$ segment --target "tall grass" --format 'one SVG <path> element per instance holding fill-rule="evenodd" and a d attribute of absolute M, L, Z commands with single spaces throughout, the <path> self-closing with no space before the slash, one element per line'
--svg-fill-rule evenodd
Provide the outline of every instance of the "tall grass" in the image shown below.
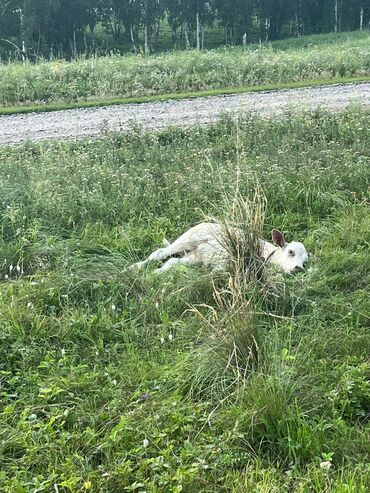
<path fill-rule="evenodd" d="M 217 219 L 223 224 L 224 234 L 221 240 L 230 258 L 228 267 L 222 276 L 213 282 L 212 305 L 207 306 L 204 302 L 198 307 L 194 305 L 192 310 L 198 317 L 207 335 L 197 349 L 181 362 L 179 369 L 180 376 L 191 395 L 207 395 L 218 399 L 230 393 L 231 388 L 238 384 L 243 385 L 247 375 L 258 365 L 259 349 L 256 316 L 257 307 L 266 285 L 265 267 L 261 254 L 261 240 L 263 231 L 265 208 L 265 200 L 262 192 L 257 185 L 250 197 L 241 197 L 236 186 L 235 196 L 226 199 L 224 204 L 226 216 L 223 220 Z"/>
<path fill-rule="evenodd" d="M 8 64 L 0 66 L 0 104 L 5 106 L 29 103 L 67 102 L 114 97 L 131 97 L 146 96 L 169 93 L 198 91 L 209 89 L 233 88 L 278 83 L 287 83 L 319 79 L 328 80 L 340 77 L 360 77 L 370 74 L 369 53 L 369 34 L 360 35 L 352 34 L 345 37 L 339 34 L 337 43 L 333 44 L 329 36 L 327 44 L 323 43 L 315 44 L 310 38 L 305 45 L 303 37 L 298 46 L 286 49 L 286 41 L 281 48 L 255 46 L 245 49 L 239 48 L 221 49 L 204 52 L 176 52 L 148 57 L 127 55 L 123 56 L 114 55 L 100 58 L 80 59 L 70 62 L 63 61 L 43 62 L 36 64 Z"/>
<path fill-rule="evenodd" d="M 368 311 L 370 217 L 368 213 L 369 160 L 369 113 L 353 111 L 334 115 L 322 112 L 293 115 L 278 122 L 250 117 L 236 123 L 226 119 L 210 128 L 173 129 L 157 134 L 108 135 L 99 141 L 71 143 L 57 142 L 0 148 L 0 279 L 0 490 L 8 493 L 28 491 L 244 492 L 257 491 L 358 493 L 369 491 L 369 413 L 370 409 Z M 149 270 L 133 275 L 125 266 L 148 255 L 165 238 L 172 239 L 203 218 L 204 214 L 245 228 L 244 236 L 230 239 L 235 261 L 228 272 L 213 274 L 203 268 L 181 266 L 159 277 Z M 273 226 L 283 230 L 287 238 L 305 242 L 311 261 L 305 273 L 283 277 L 272 269 L 261 278 L 255 236 L 269 238 Z"/>

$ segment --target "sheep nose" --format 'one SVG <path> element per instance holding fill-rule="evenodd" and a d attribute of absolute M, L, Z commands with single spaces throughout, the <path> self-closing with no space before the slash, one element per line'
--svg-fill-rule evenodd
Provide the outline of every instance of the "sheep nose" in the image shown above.
<path fill-rule="evenodd" d="M 302 266 L 296 266 L 294 270 L 297 272 L 302 272 L 304 271 L 304 267 Z"/>

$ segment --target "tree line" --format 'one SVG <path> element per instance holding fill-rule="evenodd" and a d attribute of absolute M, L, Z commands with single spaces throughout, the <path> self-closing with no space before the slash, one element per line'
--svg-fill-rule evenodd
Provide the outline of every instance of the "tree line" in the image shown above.
<path fill-rule="evenodd" d="M 369 28 L 370 0 L 0 0 L 0 49 L 17 52 L 21 59 L 62 53 L 74 56 L 81 52 L 89 52 L 96 47 L 96 33 L 99 28 L 109 35 L 116 42 L 126 41 L 134 52 L 141 51 L 148 53 L 155 50 L 163 21 L 167 22 L 171 30 L 173 46 L 203 49 L 207 27 L 217 24 L 223 28 L 224 44 L 245 44 L 258 41 L 263 42 L 284 37 L 316 33 L 337 32 Z"/>

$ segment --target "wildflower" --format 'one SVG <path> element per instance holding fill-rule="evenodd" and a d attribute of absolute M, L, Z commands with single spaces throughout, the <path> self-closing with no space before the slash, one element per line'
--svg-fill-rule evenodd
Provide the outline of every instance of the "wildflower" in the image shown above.
<path fill-rule="evenodd" d="M 173 340 L 173 335 L 171 334 L 169 334 L 168 338 L 170 342 Z"/>
<path fill-rule="evenodd" d="M 328 471 L 331 467 L 332 464 L 330 460 L 326 461 L 324 461 L 320 462 L 320 469 L 326 470 Z"/>
<path fill-rule="evenodd" d="M 161 344 L 164 344 L 165 340 L 162 336 L 160 340 Z"/>
<path fill-rule="evenodd" d="M 143 441 L 143 447 L 146 448 L 148 447 L 149 443 L 149 441 L 145 438 Z"/>

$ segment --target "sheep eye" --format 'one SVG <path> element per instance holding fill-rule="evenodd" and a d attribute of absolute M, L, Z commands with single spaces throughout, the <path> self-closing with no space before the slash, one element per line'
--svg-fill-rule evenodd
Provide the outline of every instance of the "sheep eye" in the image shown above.
<path fill-rule="evenodd" d="M 296 253 L 292 250 L 289 250 L 288 253 L 290 256 L 294 256 L 295 254 Z"/>

